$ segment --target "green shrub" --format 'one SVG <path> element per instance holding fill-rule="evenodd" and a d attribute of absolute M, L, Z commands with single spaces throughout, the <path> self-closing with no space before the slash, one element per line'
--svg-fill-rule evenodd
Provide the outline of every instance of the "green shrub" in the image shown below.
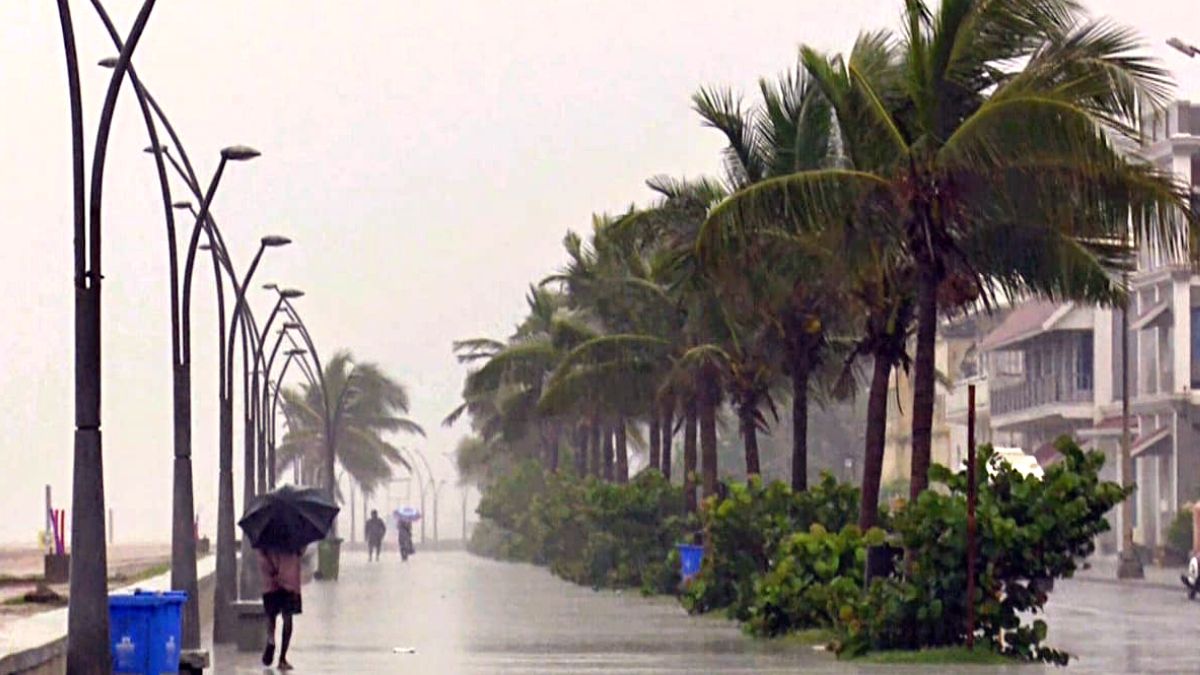
<path fill-rule="evenodd" d="M 706 554 L 700 573 L 689 585 L 682 598 L 685 608 L 694 614 L 725 608 L 730 617 L 746 621 L 754 600 L 754 585 L 758 577 L 766 573 L 784 539 L 794 533 L 807 531 L 814 522 L 835 533 L 857 520 L 859 501 L 858 488 L 838 483 L 830 474 L 823 474 L 821 481 L 807 491 L 795 493 L 786 484 L 775 482 L 765 487 L 757 476 L 746 484 L 731 484 L 726 499 L 705 501 L 701 511 L 701 520 L 708 537 Z"/>
<path fill-rule="evenodd" d="M 1172 521 L 1168 530 L 1166 546 L 1168 553 L 1176 560 L 1187 561 L 1191 554 L 1193 541 L 1193 514 L 1189 508 L 1182 508 Z"/>
<path fill-rule="evenodd" d="M 865 536 L 856 525 L 849 525 L 834 534 L 818 524 L 813 524 L 808 532 L 797 533 L 785 539 L 770 570 L 756 582 L 754 602 L 750 610 L 746 628 L 752 634 L 763 636 L 776 636 L 803 629 L 832 627 L 843 602 L 854 600 L 861 592 L 868 545 L 875 546 L 884 543 L 883 530 L 873 529 Z"/>
<path fill-rule="evenodd" d="M 677 568 L 669 568 L 668 555 L 684 533 L 682 488 L 672 485 L 657 471 L 642 471 L 628 484 L 612 484 L 568 474 L 547 474 L 533 462 L 521 465 L 486 488 L 478 510 L 482 518 L 479 544 L 473 543 L 472 550 L 494 557 L 521 560 L 548 566 L 554 574 L 573 582 L 596 587 L 634 587 L 671 593 L 678 582 Z"/>
<path fill-rule="evenodd" d="M 1041 613 L 1054 579 L 1073 576 L 1080 560 L 1093 553 L 1095 537 L 1110 528 L 1104 515 L 1130 493 L 1118 484 L 1098 479 L 1105 458 L 1098 452 L 1085 452 L 1066 437 L 1056 444 L 1064 460 L 1046 470 L 1044 478 L 1025 477 L 1005 464 L 996 467 L 989 481 L 980 486 L 977 510 L 979 542 L 975 598 L 978 636 L 996 651 L 1024 659 L 1066 664 L 1067 654 L 1042 646 L 1048 630 L 1044 620 L 1028 620 Z M 915 503 L 907 505 L 895 518 L 895 532 L 912 557 L 907 576 L 875 581 L 867 593 L 842 605 L 838 612 L 839 649 L 853 653 L 890 649 L 917 649 L 965 644 L 966 473 L 953 474 L 941 466 L 930 470 L 931 481 L 943 484 L 946 489 L 925 491 Z M 982 448 L 978 464 L 981 477 L 992 453 L 990 448 Z"/>

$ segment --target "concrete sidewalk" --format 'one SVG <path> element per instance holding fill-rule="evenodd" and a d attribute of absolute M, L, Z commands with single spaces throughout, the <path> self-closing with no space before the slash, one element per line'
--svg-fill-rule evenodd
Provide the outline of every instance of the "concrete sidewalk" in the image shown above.
<path fill-rule="evenodd" d="M 1180 576 L 1186 571 L 1185 567 L 1161 567 L 1150 565 L 1144 566 L 1144 579 L 1131 579 L 1123 580 L 1117 578 L 1117 557 L 1096 555 L 1088 559 L 1089 568 L 1078 571 L 1074 578 L 1080 581 L 1145 587 L 1158 589 L 1184 591 Z"/>

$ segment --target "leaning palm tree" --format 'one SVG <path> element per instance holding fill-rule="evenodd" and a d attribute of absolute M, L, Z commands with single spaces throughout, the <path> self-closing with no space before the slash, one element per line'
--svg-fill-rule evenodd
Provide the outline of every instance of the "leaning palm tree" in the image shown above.
<path fill-rule="evenodd" d="M 1129 261 L 1122 243 L 1156 242 L 1170 253 L 1181 253 L 1190 237 L 1186 190 L 1162 170 L 1126 157 L 1116 147 L 1114 137 L 1135 140 L 1142 107 L 1165 103 L 1169 77 L 1157 64 L 1135 54 L 1141 45 L 1131 31 L 1104 21 L 1088 20 L 1072 0 L 944 0 L 935 12 L 922 0 L 906 0 L 899 57 L 883 77 L 868 78 L 853 67 L 835 68 L 826 57 L 805 49 L 803 63 L 832 105 L 841 136 L 858 140 L 847 148 L 851 166 L 799 172 L 754 184 L 712 210 L 708 226 L 728 231 L 785 225 L 795 231 L 816 231 L 852 222 L 901 247 L 915 269 L 916 329 L 911 497 L 927 488 L 935 385 L 934 350 L 939 308 L 978 299 L 986 304 L 1023 293 L 1114 302 L 1122 294 L 1113 272 Z"/>
<path fill-rule="evenodd" d="M 756 277 L 749 283 L 741 283 L 743 304 L 760 310 L 761 320 L 781 334 L 779 343 L 792 386 L 792 488 L 798 491 L 807 488 L 808 452 L 808 408 L 814 376 L 830 356 L 830 340 L 840 304 L 830 282 L 836 279 L 818 266 L 816 259 L 790 260 L 777 254 L 778 240 L 758 240 L 747 246 L 730 246 L 748 242 L 712 241 L 704 256 L 709 269 L 720 263 L 725 281 L 736 281 L 737 272 Z M 745 108 L 728 89 L 701 89 L 693 98 L 694 107 L 706 124 L 724 134 L 727 144 L 724 153 L 727 183 L 737 191 L 771 178 L 830 166 L 835 150 L 833 120 L 828 102 L 807 72 L 798 63 L 796 68 L 774 80 L 759 79 L 762 103 Z M 757 407 L 738 404 L 741 409 L 751 414 Z M 746 415 L 741 415 L 743 431 L 747 429 Z M 746 440 L 753 442 L 753 426 Z"/>
<path fill-rule="evenodd" d="M 332 448 L 335 462 L 366 491 L 373 491 L 392 477 L 393 466 L 410 467 L 399 449 L 384 437 L 390 434 L 401 433 L 425 436 L 422 427 L 407 417 L 410 401 L 405 387 L 387 375 L 375 364 L 354 362 L 348 351 L 336 353 L 324 367 L 325 391 L 314 383 L 283 391 L 284 409 L 287 431 L 277 452 L 277 475 L 298 462 L 305 485 L 329 484 L 329 452 Z M 326 418 L 333 422 L 326 428 Z"/>

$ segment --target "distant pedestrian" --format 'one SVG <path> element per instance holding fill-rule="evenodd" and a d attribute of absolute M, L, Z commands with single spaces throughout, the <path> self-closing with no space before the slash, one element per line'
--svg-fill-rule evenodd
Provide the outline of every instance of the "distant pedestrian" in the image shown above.
<path fill-rule="evenodd" d="M 384 522 L 378 515 L 377 510 L 372 510 L 370 519 L 365 523 L 365 537 L 368 547 L 368 557 L 369 561 L 373 559 L 377 561 L 379 560 L 382 544 L 386 534 L 386 526 Z"/>
<path fill-rule="evenodd" d="M 301 552 L 288 552 L 277 550 L 256 549 L 263 585 L 263 602 L 268 621 L 268 639 L 262 657 L 263 666 L 270 666 L 275 652 L 275 630 L 277 617 L 282 614 L 283 620 L 279 657 L 277 668 L 282 671 L 293 670 L 286 658 L 293 630 L 293 616 L 302 613 L 301 583 Z"/>
<path fill-rule="evenodd" d="M 407 558 L 415 552 L 412 535 L 412 525 L 410 521 L 404 520 L 398 521 L 398 535 L 400 552 L 403 561 L 407 561 Z"/>

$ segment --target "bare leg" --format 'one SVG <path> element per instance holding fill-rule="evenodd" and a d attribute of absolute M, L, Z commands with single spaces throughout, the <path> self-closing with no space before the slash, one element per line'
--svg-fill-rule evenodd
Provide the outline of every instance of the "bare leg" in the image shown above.
<path fill-rule="evenodd" d="M 293 615 L 286 612 L 283 616 L 283 621 L 279 662 L 279 666 L 281 670 L 290 670 L 291 666 L 286 657 L 289 648 L 293 630 Z"/>
<path fill-rule="evenodd" d="M 267 643 L 262 656 L 262 662 L 264 666 L 269 666 L 273 659 L 275 646 L 275 637 L 276 615 L 269 615 L 267 623 Z"/>

